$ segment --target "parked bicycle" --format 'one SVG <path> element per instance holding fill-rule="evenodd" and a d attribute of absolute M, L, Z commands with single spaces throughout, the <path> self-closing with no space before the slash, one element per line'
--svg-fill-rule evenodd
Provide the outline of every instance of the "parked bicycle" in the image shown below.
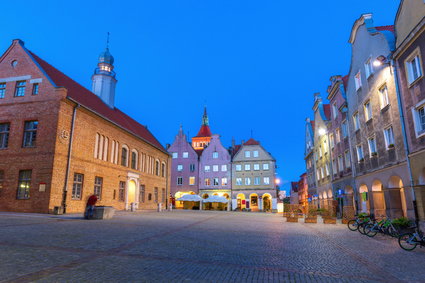
<path fill-rule="evenodd" d="M 415 232 L 413 232 L 405 233 L 399 236 L 398 241 L 401 248 L 407 251 L 411 251 L 415 249 L 418 245 L 421 247 L 425 247 L 425 236 L 423 232 L 419 229 L 417 225 L 415 227 Z"/>
<path fill-rule="evenodd" d="M 383 218 L 382 220 L 378 221 L 374 221 L 365 225 L 364 226 L 364 234 L 370 237 L 374 237 L 378 232 L 393 237 L 398 237 L 399 235 L 398 231 L 394 226 L 391 219 L 387 218 L 385 219 Z"/>
<path fill-rule="evenodd" d="M 363 230 L 363 226 L 370 221 L 370 216 L 365 214 L 359 214 L 356 218 L 348 221 L 347 225 L 350 231 L 358 231 L 363 234 L 363 231 L 360 231 L 360 229 Z"/>

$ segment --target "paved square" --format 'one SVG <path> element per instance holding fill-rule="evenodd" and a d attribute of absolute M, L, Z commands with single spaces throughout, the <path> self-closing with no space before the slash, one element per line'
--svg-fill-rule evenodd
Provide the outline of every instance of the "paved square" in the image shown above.
<path fill-rule="evenodd" d="M 425 251 L 418 249 L 411 253 L 400 250 L 396 240 L 378 236 L 372 239 L 348 230 L 346 225 L 287 223 L 280 214 L 199 211 L 174 211 L 170 212 L 140 212 L 134 213 L 118 212 L 113 220 L 89 221 L 69 216 L 58 217 L 47 215 L 0 213 L 0 282 L 80 282 L 84 281 L 97 282 L 163 282 L 167 281 L 180 282 L 380 282 L 425 281 Z"/>

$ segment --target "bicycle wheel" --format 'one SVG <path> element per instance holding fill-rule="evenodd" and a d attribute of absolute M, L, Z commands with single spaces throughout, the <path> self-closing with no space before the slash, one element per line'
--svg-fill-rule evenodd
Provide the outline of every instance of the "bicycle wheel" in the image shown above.
<path fill-rule="evenodd" d="M 349 229 L 350 230 L 352 231 L 356 231 L 358 228 L 358 224 L 356 220 L 354 218 L 353 220 L 349 220 L 347 224 L 347 225 Z"/>
<path fill-rule="evenodd" d="M 398 240 L 398 241 L 401 248 L 407 251 L 411 251 L 415 249 L 418 243 L 417 242 L 413 233 L 406 233 L 401 235 L 400 236 Z"/>
<path fill-rule="evenodd" d="M 374 237 L 377 233 L 378 232 L 374 224 L 369 224 L 371 223 L 364 225 L 364 231 L 366 235 L 366 236 L 370 237 Z"/>
<path fill-rule="evenodd" d="M 360 223 L 358 227 L 359 234 L 360 232 L 362 235 L 366 235 L 365 234 L 364 228 L 367 223 Z"/>
<path fill-rule="evenodd" d="M 396 230 L 398 229 L 396 229 L 391 226 L 389 227 L 388 228 L 388 233 L 391 237 L 398 238 L 400 235 L 398 231 Z"/>

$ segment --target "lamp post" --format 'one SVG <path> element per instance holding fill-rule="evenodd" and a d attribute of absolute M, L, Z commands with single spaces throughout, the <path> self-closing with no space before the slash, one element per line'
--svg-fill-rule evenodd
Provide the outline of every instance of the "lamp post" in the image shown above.
<path fill-rule="evenodd" d="M 412 198 L 415 217 L 415 221 L 418 222 L 419 219 L 415 193 L 414 188 L 414 183 L 409 154 L 410 154 L 410 151 L 408 143 L 405 123 L 404 114 L 402 103 L 399 86 L 398 81 L 398 75 L 397 68 L 395 65 L 393 60 L 381 55 L 374 60 L 373 64 L 376 68 L 384 65 L 388 65 L 392 71 L 394 75 L 394 80 L 395 84 L 396 94 L 398 104 L 401 127 L 404 145 L 404 148 L 406 156 L 406 160 L 408 169 L 411 193 L 412 193 Z"/>

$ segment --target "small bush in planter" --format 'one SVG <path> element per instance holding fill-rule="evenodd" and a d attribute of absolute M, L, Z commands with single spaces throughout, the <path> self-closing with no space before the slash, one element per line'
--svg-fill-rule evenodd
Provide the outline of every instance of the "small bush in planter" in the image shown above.
<path fill-rule="evenodd" d="M 402 218 L 397 218 L 392 221 L 392 224 L 396 227 L 400 229 L 404 229 L 410 227 L 412 225 L 412 221 L 405 217 L 400 217 Z"/>
<path fill-rule="evenodd" d="M 358 161 L 360 162 L 364 162 L 364 158 L 362 158 Z"/>
<path fill-rule="evenodd" d="M 361 219 L 365 218 L 369 216 L 367 213 L 360 213 L 359 215 L 358 213 L 358 218 Z"/>
<path fill-rule="evenodd" d="M 376 152 L 372 152 L 371 156 L 374 157 L 375 157 L 379 154 Z"/>
<path fill-rule="evenodd" d="M 394 144 L 390 144 L 389 143 L 388 148 L 390 148 L 390 149 L 395 147 L 395 145 Z"/>

